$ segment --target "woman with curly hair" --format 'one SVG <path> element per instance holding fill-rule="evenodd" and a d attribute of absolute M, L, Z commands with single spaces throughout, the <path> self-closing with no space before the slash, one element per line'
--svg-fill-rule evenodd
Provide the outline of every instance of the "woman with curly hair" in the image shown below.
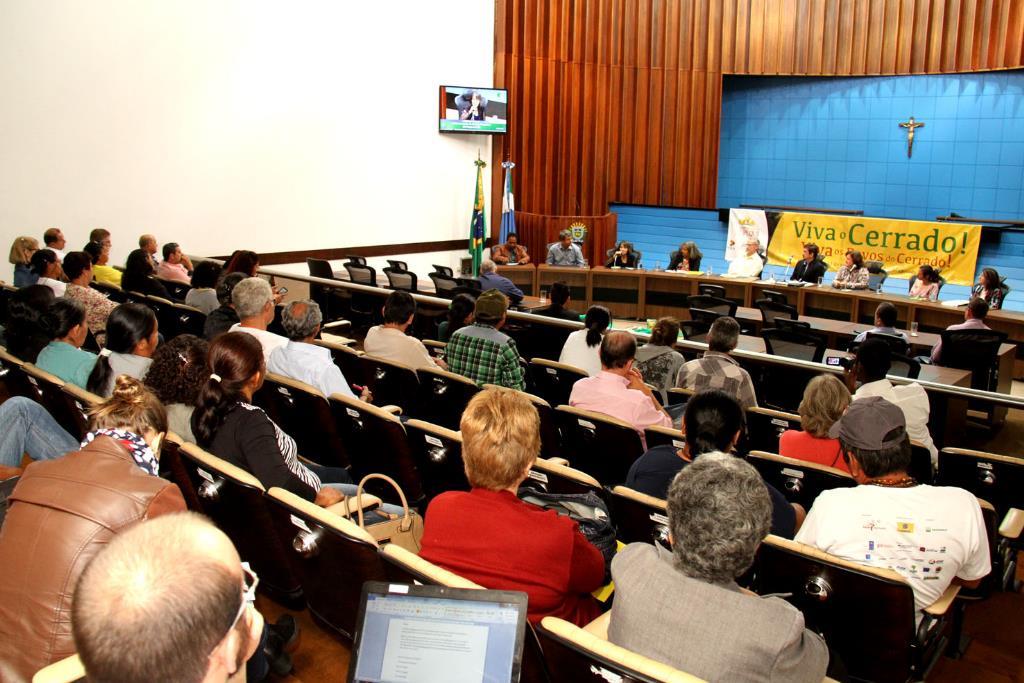
<path fill-rule="evenodd" d="M 207 341 L 191 334 L 183 334 L 158 347 L 145 378 L 145 383 L 163 403 L 167 409 L 169 429 L 188 442 L 196 442 L 191 427 L 191 419 L 200 388 L 207 378 L 205 367 L 209 345 Z"/>

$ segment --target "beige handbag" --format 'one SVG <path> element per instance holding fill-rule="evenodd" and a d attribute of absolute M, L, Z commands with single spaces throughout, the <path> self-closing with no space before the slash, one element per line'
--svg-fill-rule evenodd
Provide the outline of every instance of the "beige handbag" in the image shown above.
<path fill-rule="evenodd" d="M 409 508 L 405 495 L 398 483 L 388 476 L 381 474 L 369 474 L 362 478 L 358 487 L 357 496 L 363 496 L 366 483 L 372 479 L 380 479 L 387 482 L 397 491 L 404 511 L 402 515 L 391 515 L 380 509 L 373 510 L 374 513 L 389 518 L 383 521 L 367 525 L 364 520 L 364 515 L 362 507 L 358 507 L 358 524 L 381 544 L 393 543 L 413 553 L 419 553 L 424 527 L 423 519 L 416 511 Z"/>

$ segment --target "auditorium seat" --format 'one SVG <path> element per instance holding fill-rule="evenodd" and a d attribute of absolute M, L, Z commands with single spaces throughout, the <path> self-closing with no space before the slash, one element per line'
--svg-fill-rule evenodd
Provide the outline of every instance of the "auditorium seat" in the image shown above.
<path fill-rule="evenodd" d="M 23 369 L 27 376 L 30 383 L 34 385 L 38 393 L 38 400 L 56 421 L 77 439 L 83 439 L 88 430 L 88 420 L 83 411 L 83 407 L 79 405 L 74 397 L 63 391 L 65 382 L 59 378 L 31 364 L 24 364 Z"/>
<path fill-rule="evenodd" d="M 909 349 L 909 344 L 906 338 L 899 335 L 867 331 L 865 339 L 877 339 L 882 341 L 889 345 L 891 351 L 896 354 L 904 355 L 908 355 Z M 852 350 L 856 346 L 851 346 Z"/>
<path fill-rule="evenodd" d="M 413 583 L 469 589 L 480 589 L 484 587 L 424 559 L 404 548 L 391 544 L 387 544 L 382 548 L 381 552 L 388 581 L 398 583 Z"/>
<path fill-rule="evenodd" d="M 416 372 L 412 367 L 396 362 L 365 354 L 358 358 L 361 369 L 361 375 L 373 395 L 373 402 L 377 405 L 398 405 L 407 413 L 412 411 L 415 405 L 415 399 L 419 391 L 419 380 Z"/>
<path fill-rule="evenodd" d="M 173 317 L 173 324 L 176 330 L 176 334 L 190 334 L 203 339 L 205 325 L 207 317 L 203 312 L 196 308 L 182 303 L 174 303 L 171 308 L 167 310 L 165 316 L 169 319 Z M 158 324 L 163 331 L 164 323 L 162 319 Z M 170 338 L 165 334 L 165 340 Z"/>
<path fill-rule="evenodd" d="M 350 304 L 350 294 L 344 290 L 310 282 L 310 298 L 319 304 L 324 321 L 331 321 L 341 316 L 342 310 Z M 338 278 L 329 261 L 307 257 L 306 261 L 310 276 L 328 280 L 337 280 Z"/>
<path fill-rule="evenodd" d="M 941 355 L 939 364 L 943 366 L 971 371 L 971 388 L 989 391 L 995 391 L 999 382 L 997 356 L 1001 345 L 1006 342 L 1007 336 L 1004 332 L 980 329 L 952 330 L 941 331 Z M 993 426 L 994 418 L 994 409 L 989 405 L 971 401 L 969 410 L 984 411 L 984 423 L 988 426 Z"/>
<path fill-rule="evenodd" d="M 796 414 L 759 407 L 748 407 L 746 411 L 746 438 L 744 450 L 759 450 L 777 454 L 779 450 L 779 440 L 782 433 L 787 430 L 794 430 L 798 431 L 802 430 L 801 418 Z"/>
<path fill-rule="evenodd" d="M 1020 458 L 961 448 L 944 448 L 939 452 L 936 484 L 942 486 L 955 486 L 970 491 L 977 497 L 991 502 L 1001 521 L 1015 509 L 1019 511 L 1024 510 L 1024 461 Z"/>
<path fill-rule="evenodd" d="M 347 262 L 342 264 L 348 273 L 350 281 L 354 283 L 373 287 L 377 287 L 376 275 L 376 271 L 373 267 L 366 265 L 365 258 L 349 256 Z"/>
<path fill-rule="evenodd" d="M 910 379 L 917 379 L 921 371 L 921 363 L 912 357 L 903 354 L 891 353 L 890 360 L 891 365 L 888 374 L 893 376 L 904 377 Z"/>
<path fill-rule="evenodd" d="M 5 347 L 0 346 L 0 380 L 3 384 L 4 399 L 14 396 L 20 396 L 41 402 L 42 397 L 37 387 L 29 379 L 24 369 L 26 363 L 7 351 Z"/>
<path fill-rule="evenodd" d="M 79 656 L 75 654 L 48 665 L 34 674 L 31 683 L 75 683 L 86 680 L 85 668 Z"/>
<path fill-rule="evenodd" d="M 826 340 L 822 337 L 813 333 L 789 331 L 781 328 L 763 329 L 761 335 L 764 340 L 767 354 L 780 356 L 817 363 L 822 361 L 826 347 Z"/>
<path fill-rule="evenodd" d="M 691 320 L 687 321 L 680 321 L 680 329 L 685 340 L 702 343 L 706 343 L 706 336 L 710 328 L 710 323 L 700 320 Z"/>
<path fill-rule="evenodd" d="M 268 511 L 280 539 L 290 553 L 302 586 L 302 593 L 312 616 L 318 624 L 348 640 L 354 638 L 363 582 L 386 580 L 384 565 L 375 539 L 355 522 L 307 501 L 286 490 L 274 487 L 267 492 Z"/>
<path fill-rule="evenodd" d="M 281 429 L 295 440 L 300 454 L 304 457 L 320 465 L 335 467 L 347 467 L 349 463 L 346 448 L 336 429 L 333 415 L 326 397 L 309 384 L 281 375 L 267 372 L 262 386 L 253 396 L 253 403 L 262 408 Z"/>
<path fill-rule="evenodd" d="M 541 358 L 532 358 L 529 363 L 529 367 L 536 393 L 547 401 L 551 406 L 556 407 L 568 404 L 573 385 L 579 380 L 589 377 L 585 371 L 577 367 Z"/>
<path fill-rule="evenodd" d="M 191 285 L 177 280 L 171 280 L 158 277 L 154 277 L 158 282 L 163 285 L 172 298 L 174 302 L 184 302 L 187 294 L 192 289 Z"/>
<path fill-rule="evenodd" d="M 657 543 L 669 549 L 669 536 L 670 532 L 666 501 L 634 490 L 620 484 L 612 489 L 611 504 L 612 517 L 616 527 L 618 540 L 626 544 L 637 542 L 648 543 Z"/>
<path fill-rule="evenodd" d="M 416 274 L 406 269 L 397 267 L 392 265 L 383 269 L 389 283 L 390 288 L 394 290 L 400 290 L 414 293 L 418 291 L 418 279 Z M 398 262 L 388 261 L 393 264 Z"/>
<path fill-rule="evenodd" d="M 698 283 L 698 294 L 706 296 L 715 297 L 722 299 L 726 299 L 726 288 L 721 285 L 706 283 L 700 282 L 702 283 Z"/>
<path fill-rule="evenodd" d="M 260 578 L 260 587 L 273 599 L 292 609 L 300 609 L 303 605 L 301 586 L 291 553 L 285 547 L 277 533 L 267 507 L 264 488 L 253 475 L 205 451 L 194 444 L 183 444 L 181 448 L 182 462 L 197 493 L 203 512 L 231 539 L 243 561 L 249 561 Z"/>
<path fill-rule="evenodd" d="M 108 298 L 118 303 L 124 303 L 128 301 L 126 292 L 119 286 L 112 284 L 93 281 L 90 283 L 90 287 L 102 293 Z"/>
<path fill-rule="evenodd" d="M 915 440 L 911 440 L 911 463 L 908 474 L 913 477 L 919 482 L 925 484 L 932 484 L 934 481 L 934 469 L 930 452 L 924 444 Z"/>
<path fill-rule="evenodd" d="M 783 493 L 789 502 L 799 504 L 809 511 L 817 497 L 822 491 L 856 486 L 856 481 L 847 473 L 838 469 L 819 464 L 766 452 L 754 450 L 747 455 L 747 459 L 758 471 L 764 480 Z"/>
<path fill-rule="evenodd" d="M 866 566 L 841 559 L 806 545 L 769 535 L 759 547 L 754 567 L 754 589 L 760 594 L 789 594 L 788 601 L 803 612 L 807 628 L 822 634 L 834 652 L 840 656 L 852 679 L 890 683 L 924 680 L 928 671 L 949 644 L 958 642 L 957 625 L 962 615 L 963 604 L 954 600 L 960 587 L 952 584 L 944 595 L 926 610 L 920 627 L 915 627 L 914 595 L 911 586 L 896 571 Z"/>
<path fill-rule="evenodd" d="M 88 430 L 88 411 L 93 407 L 102 402 L 103 398 L 76 385 L 69 383 L 65 383 L 62 388 L 64 394 L 69 405 L 69 409 L 72 419 L 80 420 L 77 426 L 82 430 L 83 434 Z"/>
<path fill-rule="evenodd" d="M 404 424 L 410 445 L 411 451 L 427 502 L 439 494 L 448 491 L 468 491 L 471 487 L 466 476 L 462 455 L 462 438 L 460 432 L 418 419 L 410 419 Z"/>
<path fill-rule="evenodd" d="M 611 416 L 563 405 L 555 409 L 556 420 L 562 436 L 563 455 L 572 467 L 584 471 L 606 486 L 612 486 L 624 482 L 631 465 L 643 452 L 640 436 L 632 425 Z"/>
<path fill-rule="evenodd" d="M 427 275 L 435 286 L 435 292 L 437 296 L 450 299 L 455 296 L 455 290 L 459 287 L 459 283 L 454 277 L 450 268 L 446 268 L 442 271 L 440 266 L 434 265 L 435 270 Z"/>
<path fill-rule="evenodd" d="M 551 681 L 565 681 L 603 683 L 611 681 L 682 683 L 701 683 L 701 679 L 611 643 L 607 639 L 555 617 L 545 617 L 536 629 Z"/>
<path fill-rule="evenodd" d="M 700 294 L 687 296 L 687 305 L 689 309 L 690 319 L 711 324 L 719 317 L 726 316 L 736 317 L 737 303 L 725 298 Z"/>
<path fill-rule="evenodd" d="M 164 438 L 159 456 L 159 476 L 176 484 L 181 492 L 187 506 L 190 511 L 202 513 L 203 509 L 199 499 L 197 491 L 182 460 L 181 448 L 185 442 L 181 437 L 172 432 L 168 432 Z"/>
<path fill-rule="evenodd" d="M 482 389 L 500 389 L 510 391 L 516 391 L 530 400 L 538 412 L 540 424 L 541 449 L 539 457 L 544 458 L 561 457 L 561 437 L 555 419 L 554 410 L 549 402 L 538 396 L 531 393 L 506 388 L 491 384 L 484 384 Z"/>
<path fill-rule="evenodd" d="M 868 290 L 877 292 L 882 290 L 888 275 L 887 271 L 884 269 L 882 261 L 872 260 L 867 260 L 863 263 L 869 273 L 868 286 Z"/>
<path fill-rule="evenodd" d="M 779 303 L 768 298 L 763 298 L 754 302 L 755 306 L 760 311 L 764 328 L 774 327 L 776 318 L 783 318 L 794 320 L 798 318 L 797 307 L 783 303 Z"/>
<path fill-rule="evenodd" d="M 767 290 L 761 290 L 760 294 L 762 298 L 777 304 L 785 305 L 789 305 L 789 300 L 787 294 L 777 291 L 765 289 Z"/>
<path fill-rule="evenodd" d="M 656 425 L 645 428 L 645 441 L 648 449 L 663 445 L 671 446 L 677 449 L 681 449 L 685 447 L 685 437 L 682 431 L 678 429 L 665 427 Z"/>
<path fill-rule="evenodd" d="M 541 458 L 537 458 L 532 466 L 527 478 L 521 486 L 543 492 L 554 494 L 580 494 L 593 493 L 604 500 L 608 497 L 606 491 L 597 480 L 586 473 L 559 462 Z"/>
<path fill-rule="evenodd" d="M 673 387 L 668 390 L 668 400 L 670 405 L 686 404 L 697 392 L 692 388 L 678 387 Z"/>
<path fill-rule="evenodd" d="M 327 340 L 320 339 L 314 340 L 314 344 L 328 349 L 334 362 L 339 368 L 350 387 L 357 396 L 360 392 L 355 386 L 365 386 L 366 381 L 363 375 L 363 367 L 359 360 L 360 356 L 364 355 L 362 351 L 358 351 L 346 345 Z"/>
<path fill-rule="evenodd" d="M 474 382 L 466 377 L 437 368 L 424 368 L 417 371 L 418 381 L 418 395 L 414 398 L 415 415 L 423 420 L 452 429 L 458 429 L 462 414 L 469 401 L 480 391 L 480 387 Z"/>

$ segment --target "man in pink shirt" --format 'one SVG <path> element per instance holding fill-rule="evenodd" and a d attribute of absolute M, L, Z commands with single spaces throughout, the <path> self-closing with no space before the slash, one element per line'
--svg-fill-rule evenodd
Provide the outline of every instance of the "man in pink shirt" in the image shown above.
<path fill-rule="evenodd" d="M 989 311 L 989 305 L 985 300 L 979 297 L 973 297 L 969 302 L 965 310 L 965 322 L 948 326 L 946 330 L 962 330 L 979 329 L 986 330 L 990 329 L 984 321 Z M 941 366 L 941 338 L 933 347 L 930 357 L 931 362 Z"/>
<path fill-rule="evenodd" d="M 163 260 L 156 266 L 156 277 L 163 279 L 181 282 L 185 284 L 191 284 L 190 273 L 192 269 L 191 263 L 187 256 L 183 256 L 179 244 L 171 242 L 163 245 Z"/>
<path fill-rule="evenodd" d="M 634 367 L 636 344 L 633 335 L 622 331 L 611 331 L 604 336 L 600 348 L 601 372 L 595 376 L 579 380 L 574 384 L 569 401 L 571 406 L 608 415 L 624 421 L 634 426 L 643 440 L 644 428 L 653 425 L 672 427 L 672 419 L 658 401 L 653 391 L 644 383 L 641 373 Z"/>

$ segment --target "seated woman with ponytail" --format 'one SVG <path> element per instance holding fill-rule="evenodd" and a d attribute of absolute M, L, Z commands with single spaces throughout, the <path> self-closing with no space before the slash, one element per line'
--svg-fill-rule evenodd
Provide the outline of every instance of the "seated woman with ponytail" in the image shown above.
<path fill-rule="evenodd" d="M 49 335 L 51 340 L 39 353 L 35 364 L 41 369 L 83 389 L 96 390 L 89 380 L 97 363 L 97 355 L 81 349 L 88 335 L 85 308 L 79 301 L 63 298 L 56 298 L 40 322 Z"/>
<path fill-rule="evenodd" d="M 601 365 L 599 353 L 602 339 L 604 334 L 611 325 L 611 315 L 608 308 L 601 306 L 592 306 L 588 309 L 584 322 L 585 328 L 574 332 L 569 335 L 564 345 L 559 358 L 559 362 L 580 368 L 592 377 L 597 376 L 601 371 Z"/>
<path fill-rule="evenodd" d="M 106 346 L 101 352 L 92 375 L 89 380 L 90 390 L 102 396 L 109 396 L 113 390 L 116 376 L 127 375 L 139 380 L 143 380 L 152 362 L 152 357 L 158 345 L 158 325 L 156 317 L 152 310 L 141 304 L 130 303 L 120 305 L 112 311 L 108 318 L 106 332 Z"/>

